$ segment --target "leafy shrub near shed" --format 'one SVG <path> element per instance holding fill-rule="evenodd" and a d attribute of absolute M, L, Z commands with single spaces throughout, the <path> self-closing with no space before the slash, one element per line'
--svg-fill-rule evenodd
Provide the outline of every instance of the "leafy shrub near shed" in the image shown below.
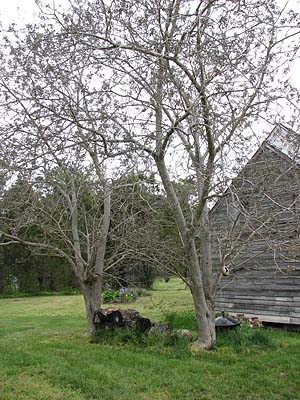
<path fill-rule="evenodd" d="M 109 290 L 102 293 L 102 298 L 104 303 L 108 303 L 117 302 L 119 300 L 120 296 L 120 295 L 119 291 L 115 290 Z"/>
<path fill-rule="evenodd" d="M 104 303 L 127 303 L 135 301 L 139 296 L 144 295 L 145 295 L 145 291 L 143 289 L 129 288 L 122 287 L 118 290 L 115 290 L 111 289 L 106 291 L 102 293 L 102 298 Z"/>

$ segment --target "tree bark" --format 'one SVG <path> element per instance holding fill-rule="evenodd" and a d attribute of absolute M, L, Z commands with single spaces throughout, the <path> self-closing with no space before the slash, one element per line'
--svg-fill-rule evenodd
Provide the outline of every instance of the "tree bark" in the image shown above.
<path fill-rule="evenodd" d="M 211 270 L 210 247 L 210 240 L 206 218 L 202 228 L 202 231 L 198 235 L 200 238 L 200 255 L 197 251 L 196 240 L 196 231 L 192 228 L 188 229 L 188 225 L 183 212 L 182 208 L 171 181 L 163 158 L 155 158 L 156 164 L 165 189 L 167 194 L 167 197 L 172 206 L 177 225 L 181 238 L 187 261 L 188 261 L 191 284 L 191 291 L 194 303 L 196 316 L 198 324 L 198 341 L 193 345 L 204 350 L 209 350 L 214 346 L 216 338 L 214 320 L 214 302 L 211 296 L 210 284 Z"/>
<path fill-rule="evenodd" d="M 101 304 L 101 292 L 102 280 L 97 277 L 93 277 L 93 281 L 85 283 L 80 282 L 81 290 L 84 297 L 86 312 L 86 316 L 88 323 L 88 334 L 94 334 L 95 328 L 93 320 L 95 312 L 100 308 Z"/>
<path fill-rule="evenodd" d="M 204 286 L 203 271 L 201 267 L 196 247 L 194 238 L 189 238 L 190 244 L 191 242 L 190 250 L 186 250 L 186 254 L 189 261 L 191 281 L 191 291 L 194 303 L 195 310 L 198 326 L 198 340 L 194 345 L 202 349 L 207 350 L 211 349 L 214 345 L 216 340 L 214 320 L 214 305 L 213 303 L 207 294 Z"/>
<path fill-rule="evenodd" d="M 73 265 L 76 274 L 79 279 L 81 290 L 84 297 L 88 327 L 88 334 L 93 334 L 95 327 L 93 322 L 95 311 L 101 308 L 101 297 L 105 256 L 108 232 L 109 231 L 111 207 L 110 192 L 109 187 L 105 186 L 104 209 L 102 225 L 99 234 L 99 242 L 97 245 L 97 250 L 95 263 L 91 264 L 83 259 L 80 243 L 79 229 L 78 224 L 78 214 L 76 190 L 73 183 L 71 202 L 72 230 L 74 255 L 75 261 Z"/>

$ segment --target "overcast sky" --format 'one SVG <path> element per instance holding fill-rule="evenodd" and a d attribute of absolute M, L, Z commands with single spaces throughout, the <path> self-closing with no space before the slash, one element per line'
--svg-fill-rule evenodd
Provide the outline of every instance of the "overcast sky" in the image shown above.
<path fill-rule="evenodd" d="M 0 19 L 4 24 L 12 22 L 28 21 L 32 21 L 36 8 L 34 0 L 0 0 Z M 292 8 L 295 12 L 300 12 L 300 0 L 274 0 L 282 7 L 288 2 L 289 8 Z M 67 3 L 67 0 L 47 0 L 50 4 L 54 3 L 59 4 Z"/>
<path fill-rule="evenodd" d="M 4 26 L 12 22 L 19 22 L 23 21 L 28 22 L 32 22 L 36 13 L 37 8 L 35 4 L 34 0 L 0 0 L 0 19 L 4 25 Z M 275 0 L 282 8 L 288 1 L 288 6 L 295 11 L 300 13 L 300 0 Z M 51 4 L 65 4 L 69 1 L 65 0 L 47 0 Z"/>
<path fill-rule="evenodd" d="M 9 23 L 13 22 L 28 21 L 32 21 L 33 14 L 36 8 L 34 0 L 2 0 L 0 3 L 0 20 L 5 28 Z"/>
<path fill-rule="evenodd" d="M 7 28 L 10 23 L 14 22 L 18 24 L 33 22 L 37 17 L 38 13 L 38 9 L 36 5 L 34 0 L 0 0 L 0 20 L 4 29 Z M 284 7 L 287 3 L 287 9 L 291 8 L 296 12 L 300 13 L 300 0 L 275 0 L 279 5 L 280 7 Z M 294 65 L 292 76 L 293 84 L 297 86 L 300 90 L 300 61 Z M 51 4 L 55 3 L 55 5 L 64 4 L 68 4 L 68 0 L 43 0 L 43 2 L 47 2 Z"/>

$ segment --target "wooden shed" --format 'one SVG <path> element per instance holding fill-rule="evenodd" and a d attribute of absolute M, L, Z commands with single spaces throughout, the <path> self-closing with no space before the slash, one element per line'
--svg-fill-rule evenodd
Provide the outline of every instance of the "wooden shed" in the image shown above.
<path fill-rule="evenodd" d="M 215 205 L 210 212 L 210 218 L 213 230 L 212 242 L 214 269 L 220 268 L 220 260 L 226 260 L 230 273 L 222 281 L 217 295 L 216 308 L 233 313 L 242 313 L 250 317 L 257 317 L 261 320 L 267 322 L 300 325 L 300 159 L 300 136 L 282 125 L 277 125 L 251 159 L 233 181 L 223 197 Z"/>

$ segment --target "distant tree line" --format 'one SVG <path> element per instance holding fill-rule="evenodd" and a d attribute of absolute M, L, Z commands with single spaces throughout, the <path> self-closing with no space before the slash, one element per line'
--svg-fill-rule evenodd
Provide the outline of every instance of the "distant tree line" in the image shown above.
<path fill-rule="evenodd" d="M 112 197 L 112 212 L 105 256 L 108 262 L 104 272 L 103 286 L 115 289 L 125 286 L 151 287 L 156 276 L 166 276 L 175 272 L 184 275 L 184 265 L 180 261 L 180 247 L 178 247 L 176 227 L 172 220 L 172 213 L 153 176 L 149 178 L 141 174 L 129 174 L 113 183 L 116 188 Z M 17 229 L 21 231 L 24 242 L 12 243 L 8 240 L 6 246 L 0 246 L 0 293 L 9 293 L 20 292 L 35 293 L 47 291 L 65 291 L 79 288 L 79 282 L 67 259 L 52 252 L 50 248 L 35 248 L 24 241 L 39 242 L 43 235 L 46 243 L 54 246 L 58 243 L 63 251 L 68 251 L 63 240 L 58 240 L 54 230 L 53 222 L 59 214 L 59 222 L 63 227 L 63 206 L 60 202 L 58 194 L 48 180 L 48 186 L 40 176 L 32 181 L 19 177 L 15 182 L 2 186 L 2 195 L 0 201 L 2 226 L 13 231 Z M 81 181 L 81 185 L 85 184 L 86 190 L 82 199 L 83 203 L 81 219 L 93 221 L 96 206 L 91 204 L 96 189 L 91 178 L 78 170 Z M 54 175 L 62 177 L 63 171 L 52 171 Z M 39 208 L 41 218 L 35 219 L 35 214 Z M 26 223 L 22 226 L 22 219 L 26 214 Z M 103 207 L 100 194 L 98 206 Z M 173 246 L 173 258 L 168 254 Z M 182 181 L 182 189 L 183 193 L 185 185 Z"/>
<path fill-rule="evenodd" d="M 78 283 L 71 269 L 64 259 L 42 255 L 34 254 L 31 249 L 20 244 L 16 244 L 10 247 L 0 247 L 0 293 L 9 293 L 20 292 L 33 293 L 49 291 L 60 291 L 73 289 L 78 287 Z"/>

